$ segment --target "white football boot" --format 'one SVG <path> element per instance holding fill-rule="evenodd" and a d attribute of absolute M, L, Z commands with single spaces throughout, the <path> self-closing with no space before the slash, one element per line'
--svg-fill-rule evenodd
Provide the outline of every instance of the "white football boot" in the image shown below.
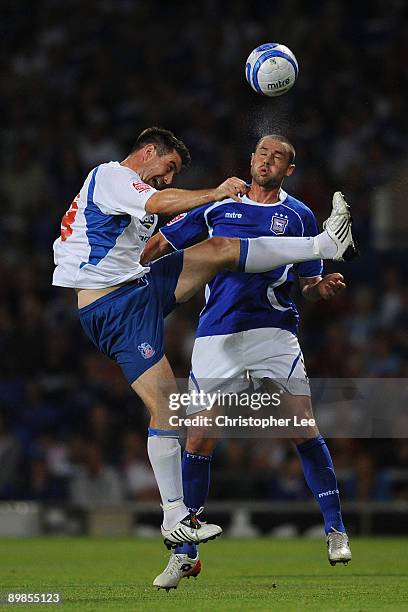
<path fill-rule="evenodd" d="M 164 543 L 168 549 L 176 548 L 180 544 L 186 543 L 195 544 L 204 543 L 221 535 L 222 531 L 222 528 L 216 525 L 199 521 L 195 514 L 190 514 L 176 524 L 172 529 L 168 530 L 161 527 Z"/>
<path fill-rule="evenodd" d="M 328 559 L 331 565 L 333 566 L 338 563 L 347 564 L 352 558 L 351 550 L 350 550 L 348 537 L 346 533 L 343 533 L 338 531 L 332 527 L 332 531 L 327 535 L 327 539 Z"/>
<path fill-rule="evenodd" d="M 182 578 L 188 578 L 192 577 L 196 578 L 199 574 L 201 570 L 201 563 L 198 555 L 193 559 L 186 554 L 179 554 L 171 553 L 169 561 L 163 572 L 155 578 L 152 585 L 160 589 L 162 588 L 168 590 L 173 588 L 176 589 Z"/>
<path fill-rule="evenodd" d="M 337 191 L 333 196 L 331 216 L 323 223 L 323 227 L 334 242 L 337 248 L 337 252 L 332 259 L 336 261 L 344 261 L 352 259 L 358 255 L 358 250 L 354 242 L 351 230 L 352 222 L 350 208 L 341 192 Z"/>

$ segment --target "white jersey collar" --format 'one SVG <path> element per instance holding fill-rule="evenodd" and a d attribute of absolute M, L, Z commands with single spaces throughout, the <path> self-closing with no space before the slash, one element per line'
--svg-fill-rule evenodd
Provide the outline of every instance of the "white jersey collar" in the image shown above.
<path fill-rule="evenodd" d="M 246 195 L 241 198 L 243 203 L 251 205 L 270 207 L 278 206 L 284 202 L 288 196 L 287 192 L 286 192 L 281 188 L 279 191 L 279 198 L 278 202 L 274 203 L 260 203 L 250 199 Z"/>

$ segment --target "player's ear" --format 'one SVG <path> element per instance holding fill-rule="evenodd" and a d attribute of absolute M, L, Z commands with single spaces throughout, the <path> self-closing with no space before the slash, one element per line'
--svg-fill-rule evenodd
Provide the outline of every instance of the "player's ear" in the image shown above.
<path fill-rule="evenodd" d="M 154 158 L 154 154 L 156 150 L 156 149 L 154 144 L 147 144 L 143 149 L 143 159 L 144 161 L 148 161 L 152 159 L 153 156 Z"/>
<path fill-rule="evenodd" d="M 251 153 L 250 164 L 252 167 L 254 156 L 255 154 L 253 153 L 255 152 Z"/>
<path fill-rule="evenodd" d="M 287 169 L 286 174 L 286 176 L 291 176 L 295 170 L 296 167 L 295 164 L 290 164 Z"/>

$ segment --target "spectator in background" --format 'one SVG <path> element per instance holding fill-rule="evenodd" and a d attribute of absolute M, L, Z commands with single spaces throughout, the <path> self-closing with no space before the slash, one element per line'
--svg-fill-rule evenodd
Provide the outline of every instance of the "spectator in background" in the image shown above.
<path fill-rule="evenodd" d="M 104 463 L 101 449 L 95 444 L 89 444 L 84 451 L 83 463 L 76 468 L 75 472 L 70 484 L 70 500 L 73 504 L 84 508 L 94 505 L 117 505 L 124 501 L 124 496 L 121 481 L 116 469 Z"/>
<path fill-rule="evenodd" d="M 367 372 L 369 376 L 381 378 L 382 377 L 393 377 L 398 375 L 400 364 L 400 359 L 395 349 L 395 346 L 389 332 L 381 329 L 378 329 L 374 331 L 369 343 L 369 349 L 367 357 L 366 366 Z"/>
<path fill-rule="evenodd" d="M 41 210 L 43 202 L 48 200 L 50 196 L 47 173 L 44 166 L 35 154 L 29 143 L 25 141 L 18 144 L 14 149 L 8 164 L 4 164 L 3 169 L 0 174 L 2 189 L 8 203 L 8 219 L 17 230 L 24 230 L 31 215 Z"/>
<path fill-rule="evenodd" d="M 368 452 L 363 451 L 353 460 L 353 471 L 349 478 L 343 482 L 342 491 L 344 491 L 345 498 L 358 501 L 365 501 L 369 500 L 384 501 L 390 499 L 391 495 L 391 483 L 385 470 L 380 469 L 373 458 Z"/>
<path fill-rule="evenodd" d="M 87 421 L 87 438 L 101 450 L 104 460 L 110 463 L 116 463 L 118 451 L 118 446 L 119 432 L 117 432 L 112 413 L 109 409 L 108 405 L 101 401 L 97 401 L 92 404 L 89 411 Z"/>
<path fill-rule="evenodd" d="M 402 311 L 403 296 L 402 295 L 403 288 L 402 281 L 399 270 L 394 267 L 387 267 L 384 272 L 383 277 L 383 290 L 381 296 L 379 311 L 379 325 L 384 328 L 392 328 Z"/>
<path fill-rule="evenodd" d="M 145 448 L 145 442 L 141 435 L 135 431 L 130 431 L 125 434 L 123 440 L 123 449 L 121 469 L 123 475 L 125 494 L 128 499 L 139 501 L 157 501 L 159 497 L 156 483 L 152 469 L 147 459 Z"/>
<path fill-rule="evenodd" d="M 364 346 L 369 339 L 376 324 L 377 317 L 374 292 L 370 287 L 364 286 L 356 288 L 352 301 L 351 313 L 345 318 L 345 326 L 351 341 L 355 348 Z"/>
<path fill-rule="evenodd" d="M 395 440 L 395 444 L 393 446 L 393 456 L 391 462 L 394 467 L 391 471 L 393 478 L 393 491 L 396 498 L 401 500 L 408 501 L 408 437 Z M 408 436 L 408 415 L 404 415 L 399 419 L 400 431 L 400 435 Z"/>
<path fill-rule="evenodd" d="M 5 416 L 0 411 L 0 499 L 12 499 L 18 491 L 18 486 L 20 482 L 19 471 L 21 466 L 22 454 L 20 445 L 12 434 L 9 432 Z"/>
<path fill-rule="evenodd" d="M 39 456 L 33 458 L 30 463 L 29 480 L 25 488 L 24 497 L 26 499 L 41 501 L 45 502 L 49 501 L 64 502 L 67 497 L 67 480 L 54 477 L 51 472 L 47 464 L 46 457 Z"/>
<path fill-rule="evenodd" d="M 276 470 L 270 481 L 268 491 L 268 498 L 276 500 L 304 500 L 310 498 L 310 492 L 306 486 L 301 465 L 298 458 L 294 454 L 290 454 L 278 470 Z"/>

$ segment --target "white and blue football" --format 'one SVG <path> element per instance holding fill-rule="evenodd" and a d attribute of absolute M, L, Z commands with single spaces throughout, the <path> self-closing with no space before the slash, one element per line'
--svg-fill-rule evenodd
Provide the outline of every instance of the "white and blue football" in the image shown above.
<path fill-rule="evenodd" d="M 247 60 L 245 69 L 246 79 L 250 85 L 257 93 L 272 97 L 276 97 L 286 93 L 292 88 L 296 81 L 298 76 L 298 63 L 294 54 L 287 46 L 276 43 L 266 43 L 259 46 L 251 52 Z"/>

